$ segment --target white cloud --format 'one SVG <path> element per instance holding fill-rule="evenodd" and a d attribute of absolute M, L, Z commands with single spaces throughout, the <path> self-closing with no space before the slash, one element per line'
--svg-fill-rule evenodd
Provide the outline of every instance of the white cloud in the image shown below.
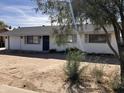
<path fill-rule="evenodd" d="M 0 6 L 2 6 L 2 8 L 0 8 L 0 11 L 4 12 L 2 13 L 4 14 L 0 15 L 0 20 L 2 20 L 6 22 L 8 24 L 14 26 L 33 26 L 50 25 L 50 21 L 48 16 L 40 14 L 36 14 L 36 13 L 37 12 L 33 11 L 33 7 L 30 6 L 26 6 L 22 5 L 18 6 L 16 5 L 12 6 L 2 5 L 0 3 Z"/>

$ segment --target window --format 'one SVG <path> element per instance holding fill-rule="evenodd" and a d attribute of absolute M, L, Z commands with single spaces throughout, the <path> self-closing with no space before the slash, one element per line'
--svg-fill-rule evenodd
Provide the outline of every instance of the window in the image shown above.
<path fill-rule="evenodd" d="M 68 35 L 68 40 L 67 41 L 68 43 L 72 43 L 77 41 L 76 35 Z"/>
<path fill-rule="evenodd" d="M 26 36 L 25 39 L 25 43 L 28 44 L 40 44 L 40 36 Z"/>
<path fill-rule="evenodd" d="M 85 37 L 85 42 L 90 43 L 106 43 L 107 41 L 106 35 L 104 34 L 86 34 Z M 110 36 L 109 34 L 109 38 L 110 40 Z"/>

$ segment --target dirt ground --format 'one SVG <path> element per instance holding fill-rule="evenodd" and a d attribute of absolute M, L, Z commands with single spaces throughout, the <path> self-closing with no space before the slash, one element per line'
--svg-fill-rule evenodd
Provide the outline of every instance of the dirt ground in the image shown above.
<path fill-rule="evenodd" d="M 41 93 L 65 93 L 65 91 L 63 88 L 63 86 L 65 78 L 63 70 L 64 65 L 66 61 L 65 60 L 63 55 L 59 54 L 43 54 L 41 55 L 36 53 L 32 54 L 28 53 L 30 54 L 17 53 L 13 52 L 15 53 L 10 53 L 6 54 L 2 53 L 0 55 L 0 82 L 1 86 L 3 84 L 27 89 L 40 92 Z M 104 68 L 105 70 L 108 74 L 114 71 L 119 69 L 119 65 L 117 64 L 109 64 L 103 63 L 100 65 L 104 65 L 105 66 Z M 95 66 L 97 63 L 99 66 L 99 63 L 85 62 L 86 63 L 81 63 L 86 65 L 88 64 L 91 67 Z"/>

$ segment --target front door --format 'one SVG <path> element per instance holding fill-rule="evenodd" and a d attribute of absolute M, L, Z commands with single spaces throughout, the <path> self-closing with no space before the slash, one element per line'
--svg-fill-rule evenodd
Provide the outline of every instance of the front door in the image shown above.
<path fill-rule="evenodd" d="M 4 37 L 0 36 L 0 48 L 3 47 L 5 47 L 5 42 Z"/>
<path fill-rule="evenodd" d="M 43 51 L 48 51 L 49 49 L 49 36 L 43 36 Z"/>

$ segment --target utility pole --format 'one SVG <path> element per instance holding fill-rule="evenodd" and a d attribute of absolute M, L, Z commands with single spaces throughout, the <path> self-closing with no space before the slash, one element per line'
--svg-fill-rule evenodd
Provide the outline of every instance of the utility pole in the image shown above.
<path fill-rule="evenodd" d="M 71 2 L 71 0 L 69 0 L 69 4 L 71 15 L 74 26 L 76 31 L 77 31 L 77 25 L 75 19 L 73 10 Z"/>
<path fill-rule="evenodd" d="M 74 31 L 76 32 L 77 36 L 77 42 L 78 40 L 77 44 L 78 43 L 81 50 L 85 49 L 84 48 L 82 44 L 82 40 L 80 34 L 79 34 L 77 25 L 74 15 L 73 8 L 71 2 L 71 0 L 68 0 L 71 14 L 72 19 L 74 26 Z"/>

